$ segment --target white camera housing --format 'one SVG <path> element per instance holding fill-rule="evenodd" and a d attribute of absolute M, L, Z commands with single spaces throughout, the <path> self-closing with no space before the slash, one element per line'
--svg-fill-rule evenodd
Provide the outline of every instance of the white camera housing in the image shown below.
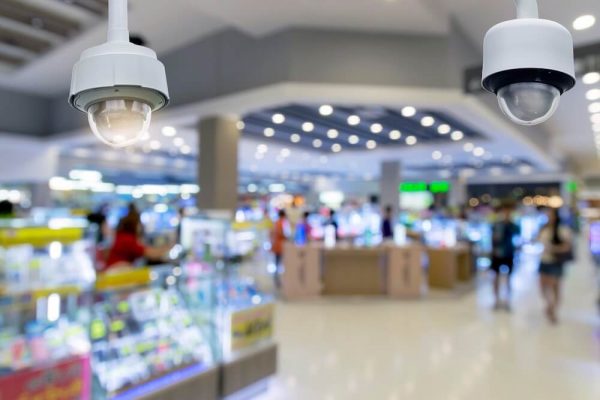
<path fill-rule="evenodd" d="M 493 27 L 487 32 L 484 42 L 484 60 L 482 85 L 484 89 L 497 95 L 500 107 L 511 120 L 522 125 L 536 125 L 549 119 L 558 107 L 560 96 L 575 85 L 573 41 L 570 32 L 558 23 L 537 18 L 537 3 L 533 0 L 517 1 L 519 18 L 501 23 Z"/>
<path fill-rule="evenodd" d="M 138 141 L 148 130 L 152 113 L 165 107 L 169 101 L 169 96 L 165 69 L 153 50 L 130 43 L 127 25 L 127 0 L 109 0 L 109 21 L 108 42 L 84 51 L 73 69 L 69 101 L 72 106 L 87 114 L 93 133 L 106 144 L 117 147 L 125 147 Z"/>

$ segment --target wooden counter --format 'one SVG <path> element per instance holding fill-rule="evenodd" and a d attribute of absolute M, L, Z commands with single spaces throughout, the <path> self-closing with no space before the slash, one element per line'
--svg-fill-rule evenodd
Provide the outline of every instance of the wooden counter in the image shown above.
<path fill-rule="evenodd" d="M 385 264 L 385 251 L 381 248 L 361 248 L 349 247 L 347 248 L 340 247 L 332 249 L 323 249 L 323 267 L 322 271 L 323 289 L 323 295 L 383 295 L 386 293 Z"/>
<path fill-rule="evenodd" d="M 427 248 L 429 260 L 428 280 L 430 288 L 453 289 L 459 281 L 465 282 L 471 280 L 473 276 L 473 271 L 469 247 L 462 245 L 458 245 L 451 248 Z"/>

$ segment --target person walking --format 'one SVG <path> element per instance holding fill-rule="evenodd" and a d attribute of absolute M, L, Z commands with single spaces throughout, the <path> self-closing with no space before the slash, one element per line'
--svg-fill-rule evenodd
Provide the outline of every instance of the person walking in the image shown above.
<path fill-rule="evenodd" d="M 519 228 L 512 220 L 512 207 L 505 206 L 497 210 L 496 216 L 498 219 L 494 224 L 492 230 L 492 253 L 491 270 L 494 271 L 494 291 L 495 301 L 494 308 L 510 310 L 511 283 L 511 279 L 514 268 L 514 262 L 516 250 L 515 240 L 519 233 Z M 506 281 L 507 295 L 506 299 L 502 302 L 500 290 L 503 271 L 506 271 Z"/>
<path fill-rule="evenodd" d="M 389 205 L 385 207 L 384 214 L 382 222 L 381 229 L 382 238 L 384 241 L 393 239 L 394 235 L 393 228 L 393 213 L 392 206 Z"/>
<path fill-rule="evenodd" d="M 564 264 L 572 258 L 572 235 L 568 227 L 562 225 L 559 209 L 550 209 L 546 212 L 548 221 L 544 227 L 540 231 L 538 239 L 543 246 L 543 250 L 539 269 L 541 293 L 545 302 L 545 313 L 550 323 L 554 324 L 558 323 L 557 311 L 560 304 L 561 296 L 561 282 L 564 275 Z"/>
<path fill-rule="evenodd" d="M 280 276 L 284 245 L 287 240 L 287 215 L 285 210 L 281 209 L 278 213 L 278 218 L 273 227 L 271 234 L 271 250 L 274 255 L 275 261 L 275 265 L 274 278 L 276 287 L 280 289 Z"/>

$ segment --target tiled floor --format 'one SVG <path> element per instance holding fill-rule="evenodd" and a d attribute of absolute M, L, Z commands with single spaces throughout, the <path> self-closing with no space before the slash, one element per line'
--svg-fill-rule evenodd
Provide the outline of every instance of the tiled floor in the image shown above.
<path fill-rule="evenodd" d="M 523 267 L 515 278 L 514 308 L 512 313 L 491 311 L 491 292 L 488 280 L 484 278 L 475 289 L 459 295 L 435 294 L 421 301 L 397 301 L 358 299 L 321 300 L 303 303 L 280 303 L 277 309 L 277 339 L 280 344 L 280 374 L 271 381 L 268 392 L 258 396 L 257 400 L 398 400 L 402 399 L 445 400 L 600 400 L 600 341 L 598 315 L 595 305 L 597 290 L 594 267 L 586 256 L 570 269 L 565 284 L 565 298 L 560 326 L 549 326 L 544 319 L 537 284 L 537 275 L 533 266 Z"/>

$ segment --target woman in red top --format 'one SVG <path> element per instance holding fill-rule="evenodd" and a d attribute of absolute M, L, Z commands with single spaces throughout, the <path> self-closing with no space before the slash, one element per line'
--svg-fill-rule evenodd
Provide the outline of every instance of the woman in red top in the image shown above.
<path fill-rule="evenodd" d="M 170 245 L 158 248 L 145 246 L 139 239 L 139 233 L 141 230 L 141 221 L 138 213 L 130 213 L 121 219 L 117 227 L 115 239 L 107 260 L 106 270 L 122 266 L 129 267 L 137 260 L 143 257 L 149 259 L 159 259 L 169 252 Z"/>

